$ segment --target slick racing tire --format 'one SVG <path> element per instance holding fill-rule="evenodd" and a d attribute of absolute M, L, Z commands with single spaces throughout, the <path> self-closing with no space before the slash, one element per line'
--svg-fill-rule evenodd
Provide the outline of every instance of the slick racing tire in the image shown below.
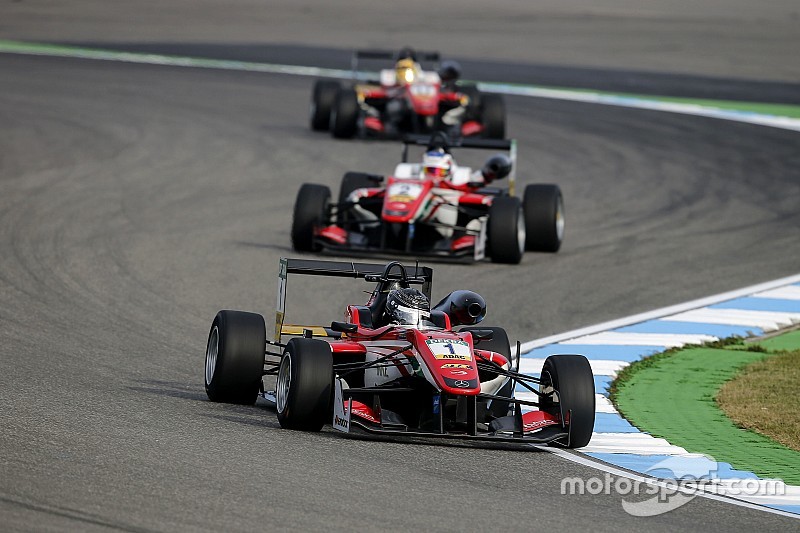
<path fill-rule="evenodd" d="M 330 126 L 332 135 L 337 138 L 350 138 L 354 136 L 357 130 L 359 110 L 358 98 L 355 90 L 351 89 L 341 89 L 338 93 L 330 118 L 331 122 Z"/>
<path fill-rule="evenodd" d="M 340 87 L 339 82 L 328 80 L 317 80 L 314 85 L 310 109 L 310 125 L 312 130 L 317 131 L 327 131 L 330 127 L 330 123 L 331 113 L 337 97 Z"/>
<path fill-rule="evenodd" d="M 261 315 L 247 312 L 223 310 L 216 315 L 209 334 L 205 362 L 205 389 L 210 400 L 216 402 L 250 405 L 255 403 L 260 389 L 264 366 L 266 341 L 266 332 L 264 319 Z"/>
<path fill-rule="evenodd" d="M 482 95 L 479 89 L 474 85 L 464 85 L 458 87 L 458 91 L 467 96 L 469 100 L 467 106 L 466 120 L 476 120 L 480 121 L 481 115 L 481 97 Z"/>
<path fill-rule="evenodd" d="M 506 357 L 512 370 L 513 370 L 513 362 L 510 344 L 506 331 L 502 328 L 498 327 L 480 326 L 468 326 L 460 329 L 459 332 L 475 330 L 492 330 L 493 334 L 492 338 L 488 340 L 482 340 L 475 347 L 482 350 L 490 350 L 501 354 Z M 497 418 L 509 415 L 510 401 L 492 400 L 489 406 L 489 412 L 492 418 Z M 496 394 L 499 396 L 512 397 L 514 382 L 510 378 Z M 489 375 L 488 379 L 494 379 L 496 375 Z"/>
<path fill-rule="evenodd" d="M 567 447 L 572 448 L 579 448 L 587 445 L 591 438 L 594 425 L 595 411 L 595 394 L 593 374 L 588 360 L 583 355 L 552 355 L 546 359 L 542 369 L 540 392 L 558 391 L 551 399 L 542 397 L 540 401 L 540 409 L 554 415 L 559 415 L 562 411 L 565 417 L 569 416 L 569 430 L 570 438 Z"/>
<path fill-rule="evenodd" d="M 493 262 L 513 264 L 517 264 L 521 261 L 524 251 L 526 240 L 526 231 L 522 207 L 519 198 L 511 196 L 500 196 L 494 198 L 489 210 L 489 217 L 487 231 L 488 240 L 487 245 L 489 254 Z"/>
<path fill-rule="evenodd" d="M 305 183 L 298 192 L 294 207 L 291 234 L 292 244 L 295 250 L 303 252 L 318 251 L 320 247 L 315 241 L 315 228 L 328 222 L 327 217 L 331 194 L 329 187 L 322 185 Z"/>
<path fill-rule="evenodd" d="M 333 386 L 333 362 L 330 344 L 320 340 L 305 338 L 292 338 L 287 345 L 282 356 L 276 384 L 276 404 L 278 421 L 283 428 L 309 431 L 319 431 L 332 416 L 331 401 Z"/>
<path fill-rule="evenodd" d="M 340 206 L 345 203 L 352 192 L 358 189 L 371 187 L 375 187 L 375 182 L 369 178 L 368 174 L 355 172 L 347 172 L 343 177 L 339 191 L 338 202 Z M 352 216 L 345 210 L 337 211 L 337 225 L 344 227 L 352 220 Z"/>
<path fill-rule="evenodd" d="M 564 237 L 565 221 L 565 214 L 563 198 L 559 186 L 551 184 L 532 184 L 525 188 L 523 199 L 523 209 L 525 214 L 526 236 L 526 251 L 557 252 L 560 248 Z"/>
<path fill-rule="evenodd" d="M 481 111 L 484 137 L 494 139 L 505 139 L 505 130 L 506 114 L 504 100 L 502 95 L 488 93 L 481 96 Z"/>

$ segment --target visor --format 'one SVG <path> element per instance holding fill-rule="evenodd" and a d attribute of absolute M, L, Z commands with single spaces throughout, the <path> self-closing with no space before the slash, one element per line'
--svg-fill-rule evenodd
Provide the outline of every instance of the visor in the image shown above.
<path fill-rule="evenodd" d="M 424 310 L 416 309 L 404 306 L 397 306 L 392 312 L 393 319 L 404 325 L 422 325 L 422 320 L 430 320 L 430 313 Z"/>
<path fill-rule="evenodd" d="M 444 178 L 449 176 L 449 169 L 447 168 L 428 166 L 424 168 L 425 175 L 433 177 Z"/>

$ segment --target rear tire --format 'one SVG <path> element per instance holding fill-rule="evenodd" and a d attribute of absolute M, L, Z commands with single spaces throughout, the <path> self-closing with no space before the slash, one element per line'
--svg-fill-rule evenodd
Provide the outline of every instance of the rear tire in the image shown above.
<path fill-rule="evenodd" d="M 350 138 L 354 136 L 357 130 L 359 110 L 358 99 L 355 89 L 342 89 L 338 92 L 331 116 L 331 122 L 330 126 L 332 135 L 337 138 Z"/>
<path fill-rule="evenodd" d="M 484 137 L 494 139 L 505 139 L 505 130 L 506 114 L 504 100 L 502 96 L 497 94 L 488 93 L 481 96 L 481 110 Z"/>
<path fill-rule="evenodd" d="M 508 359 L 510 370 L 513 370 L 513 363 L 510 344 L 506 331 L 502 327 L 478 326 L 462 327 L 459 332 L 475 330 L 493 330 L 493 339 L 480 341 L 477 348 L 484 350 L 488 350 L 499 353 Z M 498 418 L 509 414 L 510 401 L 492 400 L 489 406 L 489 412 L 493 418 Z M 514 382 L 510 378 L 497 393 L 498 396 L 512 397 Z"/>
<path fill-rule="evenodd" d="M 276 399 L 278 421 L 283 428 L 318 432 L 331 417 L 331 399 L 333 379 L 333 362 L 331 349 L 329 344 L 321 340 L 304 338 L 292 338 L 287 345 L 282 357 L 277 380 Z"/>
<path fill-rule="evenodd" d="M 526 241 L 524 216 L 519 198 L 511 196 L 500 196 L 494 198 L 489 210 L 489 218 L 487 232 L 488 241 L 487 245 L 490 256 L 493 262 L 514 264 L 518 264 L 522 258 Z"/>
<path fill-rule="evenodd" d="M 352 192 L 358 189 L 372 187 L 375 185 L 375 181 L 370 180 L 367 174 L 355 172 L 347 172 L 343 177 L 340 187 L 338 201 L 340 206 L 344 203 Z M 337 211 L 337 224 L 344 228 L 352 219 L 347 211 Z"/>
<path fill-rule="evenodd" d="M 261 315 L 247 312 L 224 310 L 217 313 L 209 334 L 205 362 L 205 388 L 210 401 L 248 405 L 254 404 L 260 390 L 264 367 L 266 340 L 265 322 Z"/>
<path fill-rule="evenodd" d="M 317 131 L 325 131 L 329 130 L 331 121 L 331 113 L 337 97 L 340 87 L 339 82 L 328 80 L 317 80 L 314 85 L 310 109 L 310 125 L 312 130 Z"/>
<path fill-rule="evenodd" d="M 557 252 L 560 248 L 563 240 L 565 225 L 565 221 L 563 197 L 559 187 L 551 184 L 536 184 L 525 187 L 523 203 L 526 229 L 526 251 Z"/>
<path fill-rule="evenodd" d="M 314 240 L 315 228 L 326 223 L 331 194 L 329 187 L 322 185 L 305 183 L 298 192 L 294 208 L 291 235 L 292 243 L 295 250 L 304 252 L 317 251 L 321 248 Z"/>
<path fill-rule="evenodd" d="M 591 438 L 594 425 L 595 411 L 595 394 L 593 374 L 588 360 L 583 355 L 552 355 L 546 359 L 542 369 L 541 380 L 542 380 L 541 391 L 546 392 L 551 389 L 558 391 L 557 399 L 548 401 L 543 397 L 540 401 L 540 409 L 554 415 L 559 415 L 562 411 L 566 417 L 571 409 L 569 424 L 570 438 L 567 448 L 579 448 L 587 445 Z"/>

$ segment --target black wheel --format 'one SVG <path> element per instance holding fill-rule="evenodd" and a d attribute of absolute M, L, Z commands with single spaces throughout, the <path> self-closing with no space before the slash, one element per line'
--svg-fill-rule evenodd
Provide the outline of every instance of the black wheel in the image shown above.
<path fill-rule="evenodd" d="M 504 100 L 501 95 L 488 93 L 482 95 L 481 100 L 483 132 L 483 136 L 487 138 L 497 139 L 501 139 L 505 138 L 505 128 L 506 116 Z"/>
<path fill-rule="evenodd" d="M 327 131 L 330 127 L 330 120 L 331 114 L 340 86 L 338 82 L 329 80 L 317 80 L 314 85 L 310 109 L 310 121 L 311 129 L 317 131 Z"/>
<path fill-rule="evenodd" d="M 582 355 L 552 355 L 546 359 L 542 369 L 540 391 L 545 392 L 557 391 L 549 401 L 543 397 L 540 401 L 540 408 L 544 411 L 557 415 L 563 411 L 565 417 L 569 416 L 569 424 L 570 440 L 568 444 L 568 448 L 576 448 L 586 446 L 590 441 L 594 425 L 595 411 L 595 393 L 593 376 L 589 361 Z"/>
<path fill-rule="evenodd" d="M 218 313 L 213 321 L 208 340 L 205 361 L 205 388 L 210 401 L 250 405 L 255 403 L 260 389 L 264 366 L 266 341 L 266 331 L 263 317 L 259 314 L 237 311 L 223 310 Z"/>
<path fill-rule="evenodd" d="M 349 138 L 355 135 L 357 128 L 359 109 L 358 98 L 355 90 L 351 89 L 342 89 L 338 92 L 331 116 L 331 132 L 334 137 L 341 138 Z"/>
<path fill-rule="evenodd" d="M 500 196 L 494 198 L 489 210 L 489 216 L 487 232 L 487 249 L 493 262 L 515 264 L 520 262 L 522 258 L 526 241 L 524 217 L 520 199 L 512 196 Z"/>
<path fill-rule="evenodd" d="M 563 199 L 560 189 L 557 185 L 549 184 L 535 184 L 526 186 L 523 199 L 523 207 L 525 216 L 526 234 L 526 250 L 533 251 L 556 252 L 560 249 L 564 234 L 565 224 L 565 215 Z"/>
<path fill-rule="evenodd" d="M 304 338 L 292 338 L 287 345 L 282 357 L 277 379 L 276 395 L 278 420 L 283 428 L 311 431 L 319 431 L 332 416 L 331 403 L 333 380 L 333 362 L 330 344 L 320 340 Z"/>
<path fill-rule="evenodd" d="M 510 344 L 506 331 L 502 328 L 498 327 L 482 326 L 470 326 L 461 328 L 459 332 L 475 330 L 492 330 L 493 334 L 492 339 L 480 341 L 476 348 L 483 350 L 490 350 L 494 352 L 499 353 L 508 359 L 510 368 L 513 370 L 513 363 Z M 498 400 L 492 400 L 489 406 L 489 412 L 492 418 L 497 418 L 508 415 L 511 402 Z M 500 396 L 511 397 L 513 392 L 514 382 L 510 378 L 496 394 Z M 496 375 L 489 375 L 487 379 L 494 379 Z"/>
<path fill-rule="evenodd" d="M 316 184 L 303 184 L 298 192 L 294 208 L 291 235 L 292 243 L 295 250 L 300 251 L 318 251 L 319 247 L 314 241 L 314 233 L 315 227 L 325 224 L 327 220 L 327 215 L 331 194 L 329 187 Z"/>
<path fill-rule="evenodd" d="M 480 120 L 481 114 L 481 91 L 474 85 L 458 86 L 458 91 L 468 96 L 469 100 L 467 107 L 467 113 L 466 120 Z"/>
<path fill-rule="evenodd" d="M 363 188 L 372 187 L 375 185 L 374 181 L 370 180 L 367 174 L 355 172 L 347 172 L 343 177 L 339 191 L 338 201 L 340 205 L 347 201 L 348 196 L 355 190 Z M 345 210 L 337 212 L 337 224 L 343 227 L 347 225 L 352 219 Z"/>

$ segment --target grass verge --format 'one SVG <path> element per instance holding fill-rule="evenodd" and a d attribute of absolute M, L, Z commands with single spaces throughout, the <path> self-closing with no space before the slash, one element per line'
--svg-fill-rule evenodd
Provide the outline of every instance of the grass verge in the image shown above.
<path fill-rule="evenodd" d="M 686 348 L 667 352 L 636 362 L 622 371 L 612 386 L 612 400 L 623 415 L 638 428 L 657 437 L 661 437 L 692 452 L 708 454 L 717 460 L 730 463 L 734 468 L 753 472 L 764 478 L 781 478 L 787 483 L 800 485 L 800 453 L 758 433 L 740 428 L 717 406 L 716 397 L 719 389 L 742 369 L 752 364 L 767 360 L 778 350 L 785 349 L 785 341 L 779 338 L 755 344 L 745 344 L 739 339 L 729 340 L 707 346 Z M 800 331 L 791 340 L 800 349 Z M 795 383 L 793 391 L 800 389 L 800 383 Z"/>
<path fill-rule="evenodd" d="M 751 364 L 744 369 L 733 379 L 724 384 L 717 395 L 718 404 L 728 417 L 739 426 L 766 436 L 792 449 L 800 451 L 800 371 L 800 350 L 779 354 Z"/>

